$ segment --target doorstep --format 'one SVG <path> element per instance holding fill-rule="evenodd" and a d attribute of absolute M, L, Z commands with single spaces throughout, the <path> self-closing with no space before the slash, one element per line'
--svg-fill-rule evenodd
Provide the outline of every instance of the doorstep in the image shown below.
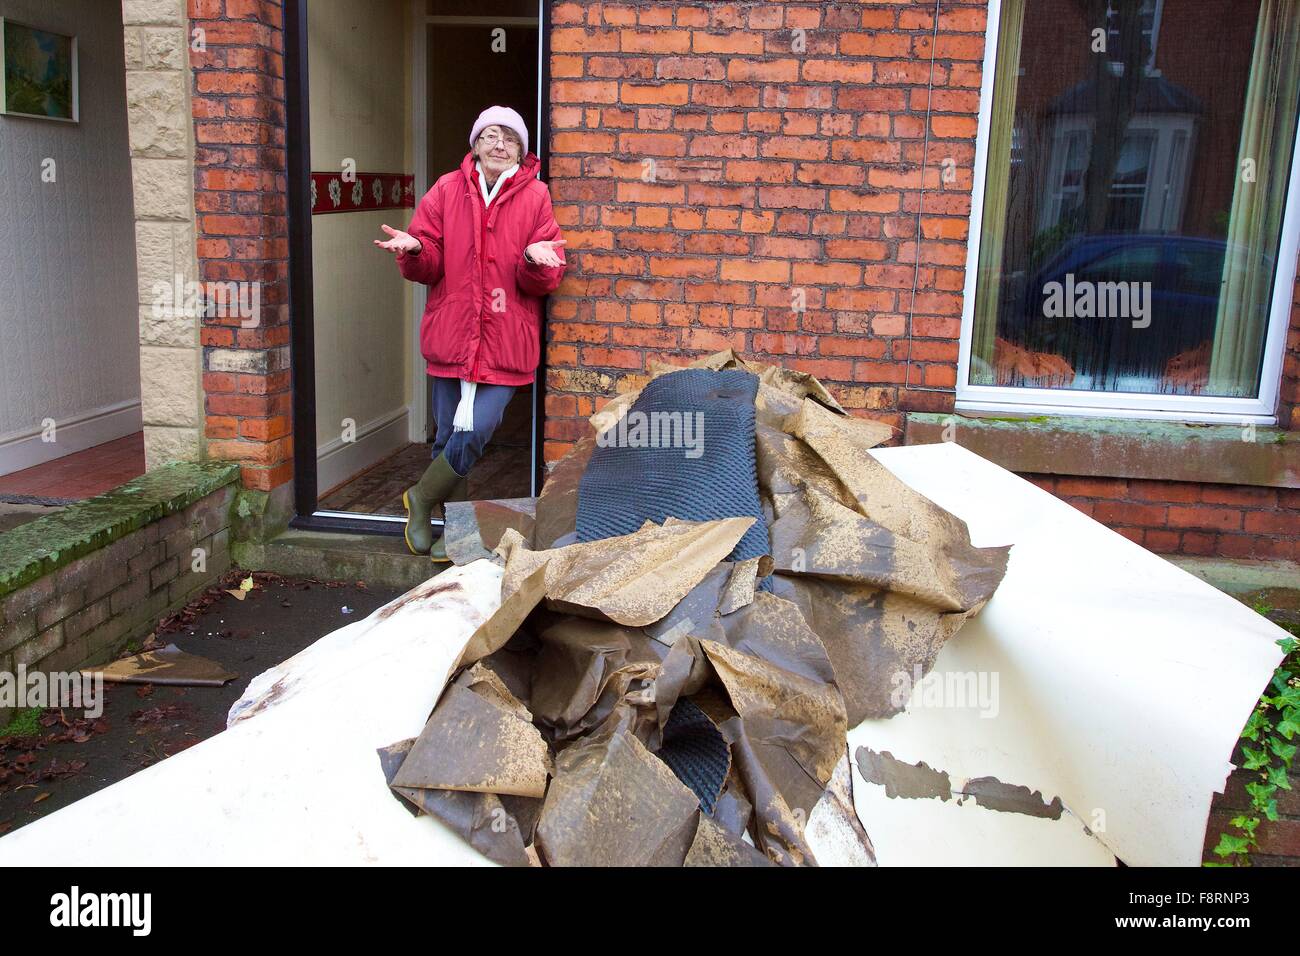
<path fill-rule="evenodd" d="M 403 537 L 303 530 L 290 528 L 266 543 L 237 542 L 232 545 L 232 555 L 237 565 L 248 570 L 266 570 L 289 576 L 306 577 L 324 581 L 362 581 L 369 585 L 410 589 L 453 565 L 435 564 L 427 557 L 410 554 Z"/>

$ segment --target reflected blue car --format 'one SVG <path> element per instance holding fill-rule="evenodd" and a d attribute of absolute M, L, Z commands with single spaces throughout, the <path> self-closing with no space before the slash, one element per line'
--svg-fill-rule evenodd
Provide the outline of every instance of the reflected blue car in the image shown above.
<path fill-rule="evenodd" d="M 1101 234 L 1074 237 L 1057 250 L 1026 283 L 1020 296 L 1011 298 L 999 324 L 999 335 L 1030 350 L 1061 355 L 1093 389 L 1128 390 L 1139 381 L 1160 381 L 1171 358 L 1213 341 L 1228 245 L 1224 240 L 1157 234 Z M 1144 303 L 1145 319 L 1136 314 L 1048 316 L 1049 311 L 1066 300 L 1065 291 L 1071 282 L 1077 293 L 1088 283 L 1137 283 L 1141 298 L 1128 304 Z M 1271 261 L 1260 264 L 1271 269 Z"/>

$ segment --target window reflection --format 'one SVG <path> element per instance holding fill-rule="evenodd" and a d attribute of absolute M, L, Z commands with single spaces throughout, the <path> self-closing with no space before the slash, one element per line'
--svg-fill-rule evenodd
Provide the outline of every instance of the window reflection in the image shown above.
<path fill-rule="evenodd" d="M 971 384 L 1102 391 L 1245 397 L 1257 395 L 1300 96 L 1300 0 L 1004 0 L 995 82 L 970 371 Z"/>

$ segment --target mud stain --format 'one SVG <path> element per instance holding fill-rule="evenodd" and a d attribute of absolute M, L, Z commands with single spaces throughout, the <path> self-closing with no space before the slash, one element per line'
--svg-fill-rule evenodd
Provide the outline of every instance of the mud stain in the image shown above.
<path fill-rule="evenodd" d="M 1059 797 L 1054 797 L 1050 804 L 1046 802 L 1041 792 L 1031 791 L 1028 787 L 1006 784 L 993 777 L 981 777 L 968 780 L 961 793 L 974 799 L 977 805 L 993 810 L 1018 813 L 1055 820 L 1061 817 L 1064 807 Z"/>
<path fill-rule="evenodd" d="M 938 798 L 944 801 L 951 799 L 952 794 L 949 774 L 931 768 L 923 762 L 913 765 L 899 760 L 887 751 L 878 753 L 865 747 L 859 747 L 855 755 L 859 770 L 867 782 L 884 786 L 888 798 Z"/>
<path fill-rule="evenodd" d="M 421 602 L 438 595 L 461 589 L 461 584 L 457 581 L 449 581 L 436 584 L 427 590 L 416 590 L 380 609 L 377 614 L 377 620 L 386 620 L 398 611 L 416 602 Z"/>

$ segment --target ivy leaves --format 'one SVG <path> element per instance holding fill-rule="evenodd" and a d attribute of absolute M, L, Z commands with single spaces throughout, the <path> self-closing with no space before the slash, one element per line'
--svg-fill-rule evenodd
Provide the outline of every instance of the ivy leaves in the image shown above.
<path fill-rule="evenodd" d="M 1276 794 L 1278 790 L 1292 790 L 1288 776 L 1298 745 L 1290 742 L 1300 731 L 1300 680 L 1291 668 L 1300 665 L 1300 642 L 1293 636 L 1277 641 L 1286 656 L 1275 672 L 1269 686 L 1273 693 L 1264 693 L 1241 733 L 1243 761 L 1242 769 L 1258 774 L 1259 779 L 1246 784 L 1245 789 L 1251 800 L 1253 813 L 1237 815 L 1229 823 L 1237 832 L 1223 832 L 1212 852 L 1226 862 L 1220 863 L 1209 862 L 1206 866 L 1249 865 L 1249 850 L 1258 848 L 1256 834 L 1261 820 L 1276 821 L 1278 817 Z M 1258 613 L 1267 614 L 1269 608 L 1256 606 Z"/>

